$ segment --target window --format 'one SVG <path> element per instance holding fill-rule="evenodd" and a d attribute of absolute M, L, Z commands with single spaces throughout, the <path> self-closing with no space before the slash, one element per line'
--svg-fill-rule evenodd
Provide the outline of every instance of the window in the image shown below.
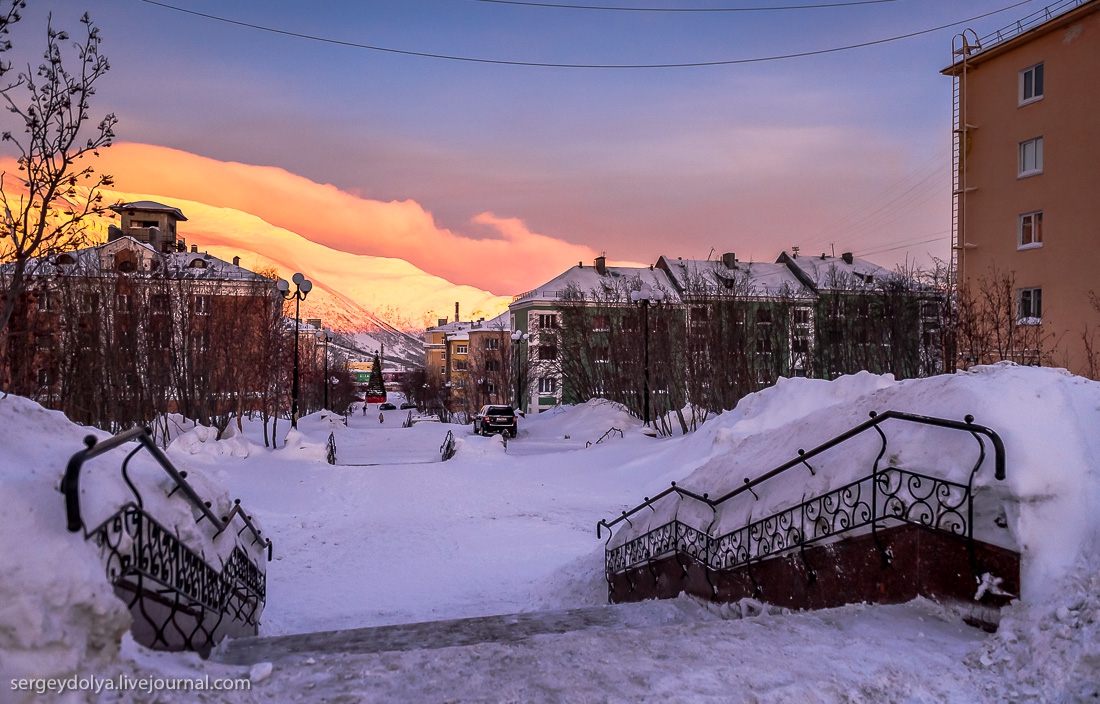
<path fill-rule="evenodd" d="M 1042 99 L 1043 95 L 1043 64 L 1040 63 L 1019 72 L 1019 105 L 1024 105 Z"/>
<path fill-rule="evenodd" d="M 445 361 L 446 359 L 446 352 L 444 351 L 440 351 L 439 353 L 440 361 Z"/>
<path fill-rule="evenodd" d="M 210 315 L 210 296 L 206 295 L 197 295 L 193 297 L 193 306 L 194 314 L 198 316 L 206 316 Z"/>
<path fill-rule="evenodd" d="M 1018 221 L 1018 249 L 1026 249 L 1042 247 L 1042 235 L 1043 211 L 1037 211 L 1020 215 Z"/>
<path fill-rule="evenodd" d="M 501 368 L 501 364 L 499 360 L 486 360 L 484 363 L 484 372 L 499 372 Z"/>
<path fill-rule="evenodd" d="M 556 327 L 556 315 L 551 313 L 552 314 L 539 314 L 538 318 L 539 320 L 539 328 L 551 329 Z"/>
<path fill-rule="evenodd" d="M 455 354 L 468 354 L 468 344 L 457 344 L 455 348 Z"/>
<path fill-rule="evenodd" d="M 812 309 L 807 307 L 797 307 L 792 310 L 792 316 L 791 321 L 793 326 L 800 328 L 810 327 L 812 323 Z"/>
<path fill-rule="evenodd" d="M 757 324 L 770 324 L 772 321 L 772 310 L 769 308 L 758 308 L 755 313 L 755 319 Z"/>
<path fill-rule="evenodd" d="M 756 339 L 756 348 L 757 354 L 766 355 L 771 354 L 773 346 L 772 345 L 772 341 L 770 337 L 764 337 Z"/>
<path fill-rule="evenodd" d="M 84 293 L 81 300 L 82 306 L 82 311 L 86 313 L 93 313 L 98 312 L 99 304 L 99 293 Z"/>
<path fill-rule="evenodd" d="M 541 394 L 552 394 L 556 392 L 556 379 L 552 377 L 539 378 L 538 391 Z"/>
<path fill-rule="evenodd" d="M 695 306 L 690 309 L 690 322 L 693 327 L 699 327 L 706 326 L 709 318 L 709 309 L 704 306 Z"/>
<path fill-rule="evenodd" d="M 1042 173 L 1043 169 L 1043 137 L 1036 137 L 1038 138 L 1019 143 L 1019 150 L 1018 177 L 1024 177 Z"/>
<path fill-rule="evenodd" d="M 485 381 L 485 390 L 487 394 L 492 395 L 496 394 L 497 389 L 495 384 L 491 381 Z"/>
<path fill-rule="evenodd" d="M 40 387 L 49 387 L 52 383 L 52 376 L 49 370 L 45 369 L 39 369 L 37 372 L 37 382 Z"/>
<path fill-rule="evenodd" d="M 455 359 L 453 362 L 453 369 L 457 371 L 467 371 L 468 367 L 468 364 L 466 360 Z"/>
<path fill-rule="evenodd" d="M 539 360 L 544 361 L 549 361 L 557 359 L 557 348 L 553 345 L 541 345 L 539 348 Z"/>
<path fill-rule="evenodd" d="M 444 366 L 440 366 L 439 368 L 439 372 L 442 376 L 443 375 L 446 373 L 446 367 Z"/>
<path fill-rule="evenodd" d="M 597 346 L 593 348 L 593 355 L 595 363 L 600 364 L 608 364 L 610 356 L 609 351 L 609 346 L 605 345 L 601 346 Z"/>
<path fill-rule="evenodd" d="M 465 379 L 463 378 L 460 378 L 456 379 L 455 384 L 458 389 L 465 389 Z"/>
<path fill-rule="evenodd" d="M 1041 323 L 1042 311 L 1042 289 L 1038 287 L 1034 288 L 1029 288 L 1019 289 L 1018 294 L 1018 324 L 1023 325 L 1036 325 Z"/>
<path fill-rule="evenodd" d="M 39 295 L 38 302 L 40 312 L 48 312 L 56 310 L 58 306 L 56 295 L 51 292 L 44 292 Z"/>
<path fill-rule="evenodd" d="M 168 311 L 169 296 L 162 294 L 151 295 L 150 302 L 153 315 L 166 315 Z"/>
<path fill-rule="evenodd" d="M 485 339 L 485 350 L 498 350 L 500 343 L 500 339 L 495 337 L 490 337 Z"/>
<path fill-rule="evenodd" d="M 123 313 L 128 313 L 132 312 L 132 294 L 118 294 L 116 300 L 116 307 L 118 312 Z"/>
<path fill-rule="evenodd" d="M 610 330 L 610 318 L 606 315 L 595 315 L 592 320 L 592 332 L 606 332 Z"/>
<path fill-rule="evenodd" d="M 35 344 L 37 350 L 49 350 L 53 348 L 53 336 L 50 334 L 40 334 L 35 337 L 36 346 Z"/>

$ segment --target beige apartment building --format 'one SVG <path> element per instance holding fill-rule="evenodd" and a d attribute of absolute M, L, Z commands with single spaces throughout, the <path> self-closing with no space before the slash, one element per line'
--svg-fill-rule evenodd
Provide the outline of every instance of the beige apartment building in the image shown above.
<path fill-rule="evenodd" d="M 996 271 L 1014 276 L 1017 325 L 1042 325 L 1044 362 L 1067 367 L 1075 373 L 1094 373 L 1083 336 L 1100 328 L 1100 313 L 1089 296 L 1100 291 L 1100 0 L 1063 0 L 982 39 L 970 32 L 955 37 L 952 65 L 942 71 L 953 78 L 955 87 L 955 151 L 954 252 L 960 283 L 975 286 L 979 278 Z"/>

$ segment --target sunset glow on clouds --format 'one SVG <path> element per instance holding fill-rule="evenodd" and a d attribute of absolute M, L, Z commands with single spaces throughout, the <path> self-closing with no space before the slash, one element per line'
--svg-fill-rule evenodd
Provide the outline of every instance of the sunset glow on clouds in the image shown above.
<path fill-rule="evenodd" d="M 541 284 L 579 261 L 590 261 L 597 255 L 592 249 L 530 232 L 520 220 L 483 213 L 474 218 L 479 238 L 437 227 L 430 212 L 413 200 L 383 202 L 359 197 L 325 184 L 319 184 L 279 168 L 218 161 L 177 150 L 144 144 L 122 143 L 103 151 L 96 168 L 114 176 L 118 191 L 134 194 L 157 194 L 164 202 L 187 201 L 249 213 L 274 226 L 296 233 L 310 241 L 341 252 L 401 259 L 424 271 L 459 285 L 468 285 L 500 295 L 514 294 Z"/>

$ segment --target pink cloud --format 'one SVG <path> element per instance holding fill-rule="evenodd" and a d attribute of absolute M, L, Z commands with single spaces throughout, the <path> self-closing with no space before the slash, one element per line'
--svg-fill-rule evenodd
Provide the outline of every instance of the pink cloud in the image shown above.
<path fill-rule="evenodd" d="M 359 197 L 328 184 L 320 184 L 278 168 L 220 161 L 169 148 L 135 143 L 121 143 L 103 151 L 96 168 L 113 175 L 119 190 L 135 193 L 153 193 L 248 212 L 275 226 L 296 232 L 316 243 L 350 253 L 399 258 L 457 284 L 467 284 L 499 294 L 512 294 L 543 283 L 579 261 L 590 261 L 596 254 L 592 249 L 528 231 L 522 220 L 481 213 L 472 222 L 492 228 L 500 236 L 477 239 L 436 225 L 430 212 L 413 200 L 383 202 Z"/>

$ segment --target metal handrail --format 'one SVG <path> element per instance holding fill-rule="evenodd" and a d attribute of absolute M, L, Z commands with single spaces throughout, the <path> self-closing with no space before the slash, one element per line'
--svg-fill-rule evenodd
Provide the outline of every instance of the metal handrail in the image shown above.
<path fill-rule="evenodd" d="M 327 447 L 326 459 L 329 465 L 335 465 L 337 461 L 337 451 L 334 434 L 335 433 L 331 432 L 327 442 Z"/>
<path fill-rule="evenodd" d="M 186 474 L 178 471 L 160 448 L 155 443 L 149 428 L 137 427 L 100 441 L 92 434 L 84 438 L 85 449 L 77 452 L 70 458 L 59 488 L 65 497 L 68 532 L 78 532 L 85 528 L 81 512 L 79 493 L 79 479 L 81 470 L 85 462 L 136 439 L 150 454 L 176 484 L 171 493 L 180 490 L 189 502 L 203 514 L 196 521 L 208 520 L 216 529 L 215 537 L 224 532 L 233 518 L 239 515 L 254 537 L 254 542 L 261 542 L 267 548 L 268 560 L 272 558 L 272 541 L 262 537 L 262 533 L 241 508 L 238 498 L 228 516 L 219 519 L 211 510 L 211 503 L 202 500 L 186 480 Z M 123 476 L 141 505 L 141 499 L 126 474 L 126 465 L 132 455 L 142 448 L 138 447 L 130 453 L 123 465 Z"/>
<path fill-rule="evenodd" d="M 647 507 L 652 509 L 653 503 L 672 493 L 701 502 L 714 509 L 720 504 L 747 491 L 752 492 L 754 487 L 798 465 L 805 465 L 807 460 L 851 438 L 892 419 L 939 427 L 962 430 L 975 435 L 980 434 L 989 438 L 994 448 L 995 478 L 1004 481 L 1006 464 L 1004 444 L 998 434 L 990 428 L 974 424 L 972 415 L 966 415 L 963 422 L 890 410 L 883 413 L 870 412 L 870 419 L 808 451 L 798 450 L 798 456 L 751 480 L 746 478 L 743 485 L 715 499 L 711 499 L 708 493 L 699 494 L 679 487 L 673 481 L 670 487 L 652 497 L 646 497 L 642 503 L 608 522 L 602 518 L 597 524 L 597 538 L 601 538 L 601 528 L 606 527 L 610 531 L 612 527 Z"/>
<path fill-rule="evenodd" d="M 440 449 L 441 457 L 442 461 L 446 461 L 452 458 L 455 453 L 455 439 L 452 431 L 448 430 Z"/>
<path fill-rule="evenodd" d="M 614 427 L 611 427 L 598 440 L 593 443 L 591 441 L 587 441 L 585 445 L 586 449 L 594 444 L 599 444 L 605 439 L 609 437 L 613 432 L 619 432 L 620 438 L 624 438 L 624 434 L 622 430 Z"/>

